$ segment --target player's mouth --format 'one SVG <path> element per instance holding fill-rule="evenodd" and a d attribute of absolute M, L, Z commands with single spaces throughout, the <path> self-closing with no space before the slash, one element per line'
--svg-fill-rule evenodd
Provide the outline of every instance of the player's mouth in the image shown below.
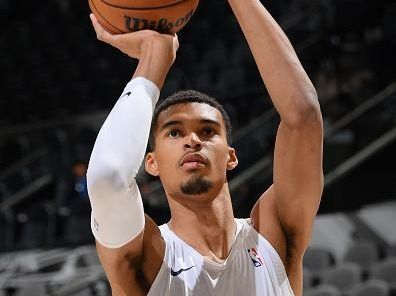
<path fill-rule="evenodd" d="M 188 153 L 190 154 L 186 154 L 182 159 L 180 163 L 180 166 L 187 170 L 196 169 L 202 168 L 206 166 L 208 162 L 207 159 L 200 154 L 198 153 Z"/>

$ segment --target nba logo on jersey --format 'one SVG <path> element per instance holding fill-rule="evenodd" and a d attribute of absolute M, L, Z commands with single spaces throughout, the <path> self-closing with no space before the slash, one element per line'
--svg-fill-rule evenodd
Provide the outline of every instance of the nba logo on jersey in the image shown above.
<path fill-rule="evenodd" d="M 256 248 L 252 247 L 254 248 L 247 249 L 249 255 L 255 267 L 259 267 L 263 265 L 263 260 L 261 256 L 258 252 Z"/>

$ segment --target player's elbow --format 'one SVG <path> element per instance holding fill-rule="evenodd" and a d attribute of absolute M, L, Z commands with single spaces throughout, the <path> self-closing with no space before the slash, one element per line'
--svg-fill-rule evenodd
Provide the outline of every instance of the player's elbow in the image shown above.
<path fill-rule="evenodd" d="M 128 187 L 128 182 L 125 176 L 120 175 L 120 170 L 117 165 L 112 164 L 111 162 L 105 161 L 91 161 L 88 168 L 87 173 L 87 186 L 89 194 L 91 201 L 98 196 L 102 196 L 104 191 L 109 191 L 113 192 L 122 191 Z"/>
<path fill-rule="evenodd" d="M 308 94 L 299 95 L 294 99 L 294 103 L 288 111 L 287 116 L 282 117 L 282 121 L 291 129 L 299 129 L 304 128 L 308 126 L 311 128 L 315 127 L 319 129 L 323 129 L 323 123 L 321 111 L 318 99 L 315 91 L 314 90 Z"/>

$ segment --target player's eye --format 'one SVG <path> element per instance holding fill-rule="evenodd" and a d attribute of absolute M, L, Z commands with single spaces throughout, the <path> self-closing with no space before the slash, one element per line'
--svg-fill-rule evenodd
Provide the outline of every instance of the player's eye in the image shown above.
<path fill-rule="evenodd" d="M 209 127 L 205 127 L 202 131 L 203 135 L 206 136 L 211 136 L 215 134 L 215 130 L 213 128 Z"/>
<path fill-rule="evenodd" d="M 178 130 L 174 129 L 170 130 L 167 134 L 167 136 L 169 136 L 171 138 L 178 138 L 176 137 L 180 136 L 180 132 Z"/>

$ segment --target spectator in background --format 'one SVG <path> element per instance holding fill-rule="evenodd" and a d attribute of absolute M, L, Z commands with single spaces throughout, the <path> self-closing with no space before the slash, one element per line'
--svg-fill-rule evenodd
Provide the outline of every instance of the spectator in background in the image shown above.
<path fill-rule="evenodd" d="M 87 181 L 86 177 L 87 167 L 86 163 L 84 163 L 79 161 L 74 164 L 72 171 L 73 169 L 74 183 L 74 191 L 79 197 L 82 200 L 88 201 Z"/>

